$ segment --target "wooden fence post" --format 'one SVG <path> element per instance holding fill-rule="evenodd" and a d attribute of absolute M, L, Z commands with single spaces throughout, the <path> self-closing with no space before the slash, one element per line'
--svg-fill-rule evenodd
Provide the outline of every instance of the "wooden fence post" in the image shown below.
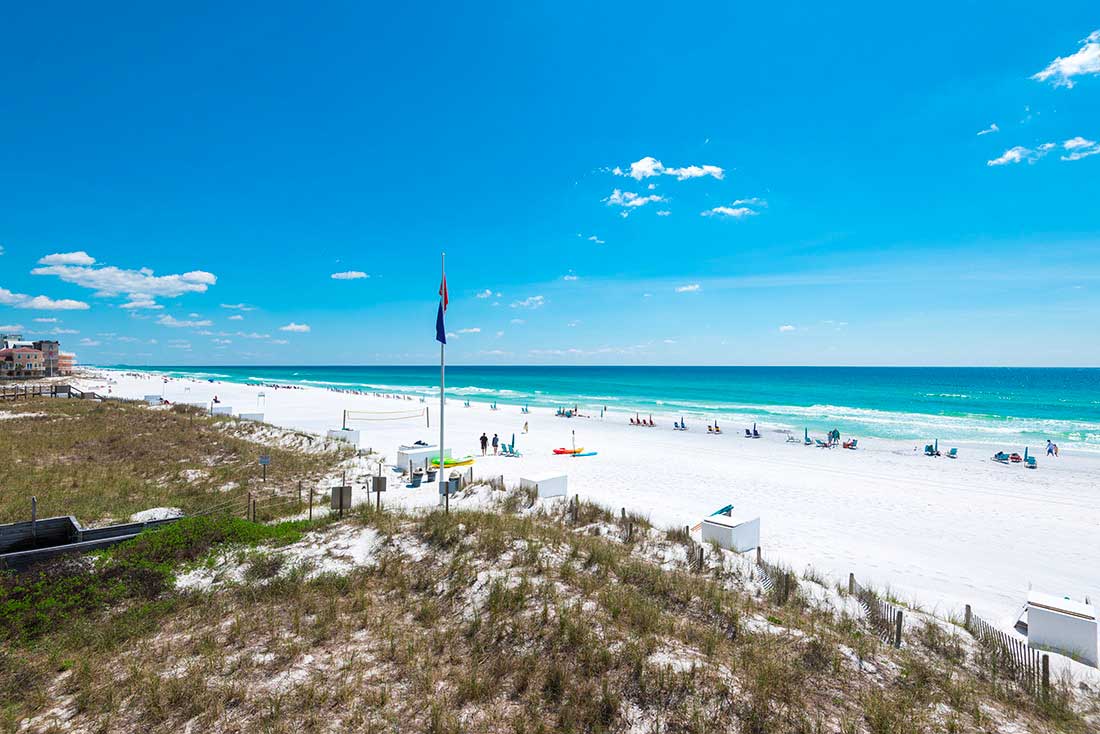
<path fill-rule="evenodd" d="M 314 488 L 311 486 L 309 493 L 309 513 L 308 517 L 311 522 L 313 518 L 313 504 Z"/>
<path fill-rule="evenodd" d="M 251 515 L 252 499 L 250 490 L 247 494 L 246 503 L 246 507 L 245 518 L 249 520 Z"/>
<path fill-rule="evenodd" d="M 302 501 L 302 481 L 303 480 L 299 479 L 298 484 L 297 503 L 297 507 L 300 512 Z"/>
<path fill-rule="evenodd" d="M 900 610 L 896 612 L 895 631 L 895 635 L 894 646 L 900 649 L 902 638 L 903 614 Z"/>
<path fill-rule="evenodd" d="M 972 612 L 971 605 L 967 604 L 965 608 L 964 626 L 967 630 L 971 630 L 972 616 Z"/>
<path fill-rule="evenodd" d="M 1045 700 L 1049 695 L 1050 679 L 1049 660 L 1049 655 L 1043 653 L 1042 658 L 1042 695 Z"/>
<path fill-rule="evenodd" d="M 856 583 L 854 573 L 850 572 L 848 582 L 848 591 L 849 595 L 855 595 L 855 587 Z"/>
<path fill-rule="evenodd" d="M 756 564 L 759 566 L 762 562 L 762 550 L 759 544 L 756 548 Z"/>

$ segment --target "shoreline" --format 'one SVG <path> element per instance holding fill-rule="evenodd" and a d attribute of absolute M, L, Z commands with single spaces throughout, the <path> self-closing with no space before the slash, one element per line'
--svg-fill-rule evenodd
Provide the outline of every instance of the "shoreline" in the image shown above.
<path fill-rule="evenodd" d="M 447 389 L 448 400 L 497 403 L 502 407 L 558 408 L 579 405 L 582 412 L 595 417 L 604 409 L 614 414 L 662 417 L 667 424 L 685 418 L 693 428 L 716 420 L 726 429 L 743 430 L 755 423 L 768 429 L 802 435 L 807 429 L 812 437 L 839 428 L 844 438 L 872 438 L 925 445 L 939 440 L 949 446 L 995 446 L 994 451 L 1023 452 L 1025 447 L 1037 456 L 1051 438 L 1062 450 L 1100 455 L 1100 413 L 1093 419 L 1090 406 L 1077 406 L 1084 417 L 1043 418 L 1026 412 L 1011 415 L 968 411 L 966 405 L 953 405 L 940 412 L 909 408 L 859 407 L 882 401 L 855 400 L 848 404 L 837 394 L 809 395 L 806 403 L 758 402 L 732 395 L 728 399 L 674 396 L 663 391 L 642 398 L 638 390 L 655 390 L 651 385 L 620 386 L 624 393 L 615 395 L 611 385 L 590 385 L 602 394 L 587 394 L 583 385 L 543 385 L 541 390 L 508 382 L 503 373 L 498 377 L 513 389 L 500 387 L 492 382 L 461 384 L 475 377 L 460 378 Z M 278 385 L 309 387 L 365 396 L 404 395 L 438 404 L 438 386 L 418 383 L 392 384 L 397 375 L 376 375 L 387 382 L 351 381 L 349 375 L 335 374 L 333 379 L 314 379 L 329 368 L 277 368 L 282 372 L 277 379 L 254 375 L 273 368 L 226 367 L 172 368 L 129 368 L 105 367 L 96 369 L 111 372 L 164 375 L 171 378 L 205 380 L 257 387 Z M 922 395 L 939 395 L 941 399 L 969 398 L 966 394 L 930 392 Z M 561 393 L 563 386 L 581 390 Z M 477 379 L 487 380 L 490 375 L 476 375 Z M 421 370 L 417 368 L 378 368 Z"/>

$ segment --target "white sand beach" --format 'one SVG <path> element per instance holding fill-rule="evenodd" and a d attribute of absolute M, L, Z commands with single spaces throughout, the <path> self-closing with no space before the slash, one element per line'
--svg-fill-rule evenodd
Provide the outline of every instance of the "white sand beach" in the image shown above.
<path fill-rule="evenodd" d="M 959 459 L 928 458 L 911 443 L 860 437 L 858 450 L 824 449 L 785 442 L 786 435 L 762 423 L 760 441 L 743 438 L 743 426 L 725 425 L 723 435 L 707 435 L 704 423 L 690 423 L 688 432 L 672 431 L 673 417 L 655 416 L 657 428 L 632 427 L 626 414 L 609 413 L 603 418 L 559 418 L 546 408 L 533 408 L 528 416 L 512 405 L 491 406 L 451 399 L 447 404 L 447 447 L 457 456 L 476 453 L 475 476 L 503 475 L 509 484 L 528 474 L 568 473 L 569 492 L 614 508 L 623 507 L 645 514 L 658 526 L 692 525 L 717 508 L 733 502 L 737 513 L 761 516 L 764 555 L 799 569 L 810 566 L 842 583 L 852 571 L 863 584 L 889 589 L 894 596 L 945 616 L 969 604 L 989 621 L 1011 627 L 1030 587 L 1053 594 L 1100 599 L 1100 455 L 1065 452 L 1056 460 L 1040 455 L 1038 470 L 992 462 L 989 457 L 1004 446 L 958 444 Z M 215 395 L 236 414 L 261 412 L 267 422 L 321 434 L 340 425 L 343 410 L 381 411 L 430 407 L 432 427 L 417 419 L 357 423 L 362 443 L 394 459 L 398 444 L 438 440 L 438 402 L 347 394 L 315 387 L 287 389 L 173 377 L 166 385 L 159 376 L 94 371 L 78 381 L 82 386 L 130 399 L 163 392 L 171 402 L 209 402 Z M 514 433 L 521 458 L 481 457 L 478 439 L 483 431 L 509 442 Z M 413 492 L 392 481 L 387 503 L 424 504 L 434 501 L 434 488 Z M 599 455 L 581 458 L 552 455 L 552 448 L 572 445 L 574 430 L 577 444 Z"/>

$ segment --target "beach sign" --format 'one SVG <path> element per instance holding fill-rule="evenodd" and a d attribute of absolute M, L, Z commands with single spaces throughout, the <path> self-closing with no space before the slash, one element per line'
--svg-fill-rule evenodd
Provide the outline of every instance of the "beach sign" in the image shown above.
<path fill-rule="evenodd" d="M 270 465 L 271 461 L 271 457 L 267 454 L 264 454 L 259 457 L 259 464 L 262 466 L 266 466 Z"/>

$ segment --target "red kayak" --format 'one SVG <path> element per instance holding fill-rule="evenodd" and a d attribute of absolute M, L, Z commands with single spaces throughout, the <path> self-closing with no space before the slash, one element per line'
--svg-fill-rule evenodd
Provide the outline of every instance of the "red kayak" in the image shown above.
<path fill-rule="evenodd" d="M 553 450 L 553 453 L 557 455 L 562 455 L 577 454 L 583 452 L 583 447 L 579 447 L 574 449 L 564 448 L 558 448 Z"/>

